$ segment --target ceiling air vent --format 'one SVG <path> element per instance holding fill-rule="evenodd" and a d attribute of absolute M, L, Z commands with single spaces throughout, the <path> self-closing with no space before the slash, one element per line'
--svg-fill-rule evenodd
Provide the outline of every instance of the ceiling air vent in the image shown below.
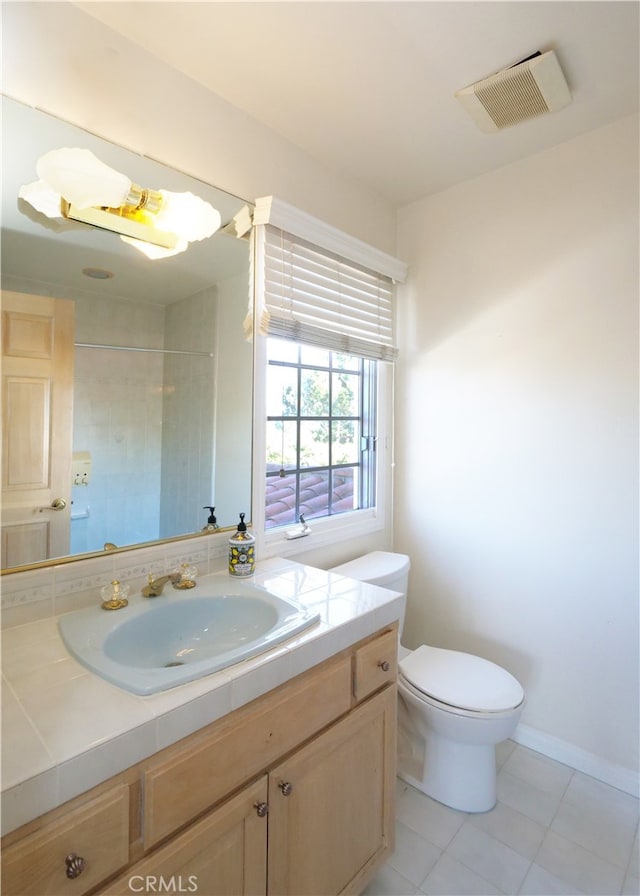
<path fill-rule="evenodd" d="M 455 95 L 480 128 L 486 132 L 494 132 L 511 126 L 519 122 L 550 112 L 556 111 L 571 103 L 571 95 L 555 53 L 550 51 L 543 53 L 538 52 L 513 66 L 490 76 L 459 91 Z"/>

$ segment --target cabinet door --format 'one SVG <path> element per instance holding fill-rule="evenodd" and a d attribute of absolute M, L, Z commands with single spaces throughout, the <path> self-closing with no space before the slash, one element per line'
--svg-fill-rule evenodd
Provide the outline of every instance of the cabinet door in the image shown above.
<path fill-rule="evenodd" d="M 101 896 L 129 896 L 133 893 L 192 893 L 198 896 L 263 896 L 266 892 L 267 815 L 258 810 L 261 803 L 266 809 L 267 781 L 266 776 L 213 811 L 131 868 L 105 889 L 100 891 Z"/>
<path fill-rule="evenodd" d="M 270 896 L 325 896 L 342 893 L 360 893 L 376 869 L 393 848 L 394 832 L 396 688 L 392 686 L 369 700 L 273 770 L 269 777 L 269 833 L 268 888 Z"/>

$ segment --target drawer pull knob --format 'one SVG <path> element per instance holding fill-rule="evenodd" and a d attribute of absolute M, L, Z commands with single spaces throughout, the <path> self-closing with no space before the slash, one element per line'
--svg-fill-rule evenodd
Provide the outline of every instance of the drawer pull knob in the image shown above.
<path fill-rule="evenodd" d="M 85 866 L 85 859 L 79 856 L 74 853 L 70 853 L 65 859 L 66 869 L 66 876 L 70 879 L 75 879 L 81 874 Z"/>
<path fill-rule="evenodd" d="M 269 808 L 266 802 L 259 801 L 259 802 L 254 803 L 254 807 L 259 817 L 264 817 L 268 814 Z"/>
<path fill-rule="evenodd" d="M 289 782 L 280 782 L 278 785 L 282 792 L 283 796 L 289 796 L 293 789 L 293 785 Z"/>
<path fill-rule="evenodd" d="M 379 661 L 378 663 L 378 667 L 384 672 L 388 672 L 390 668 L 390 665 L 388 661 L 384 660 L 385 661 Z"/>

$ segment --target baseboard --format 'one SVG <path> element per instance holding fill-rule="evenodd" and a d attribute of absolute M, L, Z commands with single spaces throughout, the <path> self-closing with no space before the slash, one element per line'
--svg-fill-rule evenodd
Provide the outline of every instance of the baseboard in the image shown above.
<path fill-rule="evenodd" d="M 612 763 L 565 741 L 526 725 L 519 724 L 512 738 L 515 742 L 571 767 L 620 790 L 638 797 L 640 788 L 640 777 L 638 772 Z"/>

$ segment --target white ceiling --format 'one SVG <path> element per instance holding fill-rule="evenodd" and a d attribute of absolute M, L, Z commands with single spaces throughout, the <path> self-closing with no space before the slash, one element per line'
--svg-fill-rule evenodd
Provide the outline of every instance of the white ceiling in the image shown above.
<path fill-rule="evenodd" d="M 638 3 L 611 0 L 471 2 L 326 2 L 151 2 L 78 2 L 78 6 L 291 141 L 322 164 L 361 181 L 395 205 L 401 205 L 565 141 L 638 110 Z M 539 50 L 555 49 L 574 98 L 567 108 L 494 134 L 482 134 L 453 97 L 456 91 Z"/>

